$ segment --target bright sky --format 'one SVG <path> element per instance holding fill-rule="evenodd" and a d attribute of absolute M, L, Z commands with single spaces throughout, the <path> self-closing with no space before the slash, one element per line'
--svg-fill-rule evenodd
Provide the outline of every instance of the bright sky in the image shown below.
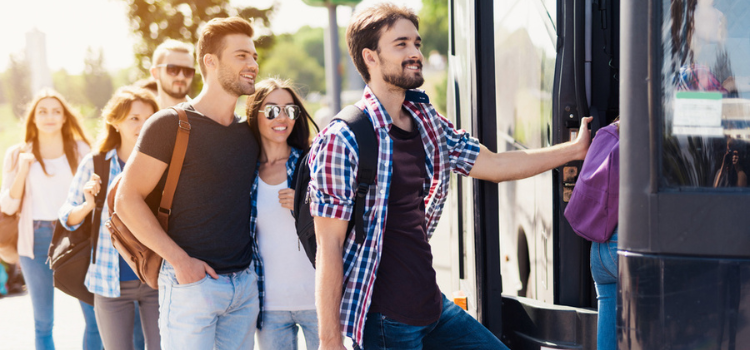
<path fill-rule="evenodd" d="M 83 61 L 87 47 L 104 49 L 105 66 L 111 71 L 131 66 L 134 60 L 132 50 L 135 39 L 129 27 L 126 2 L 121 0 L 3 0 L 4 5 L 0 15 L 0 71 L 7 69 L 10 54 L 24 52 L 26 33 L 36 28 L 46 34 L 47 62 L 51 72 L 64 68 L 71 74 L 79 74 L 83 69 Z M 275 0 L 280 6 L 272 20 L 272 29 L 276 34 L 295 31 L 302 26 L 326 27 L 328 23 L 327 9 L 308 6 L 300 0 Z M 232 4 L 240 6 L 252 5 L 264 9 L 275 1 L 272 0 L 231 0 Z M 351 8 L 339 6 L 337 12 L 339 26 L 347 26 L 351 13 Z M 421 0 L 401 0 L 397 3 L 404 3 L 418 12 L 422 8 Z M 383 0 L 363 0 L 358 6 L 367 6 Z"/>

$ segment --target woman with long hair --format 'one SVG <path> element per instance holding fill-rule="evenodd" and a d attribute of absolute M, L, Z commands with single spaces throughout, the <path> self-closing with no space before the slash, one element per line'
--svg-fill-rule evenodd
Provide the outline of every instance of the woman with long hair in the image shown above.
<path fill-rule="evenodd" d="M 268 79 L 256 84 L 256 92 L 248 97 L 246 109 L 250 128 L 260 142 L 261 150 L 252 192 L 251 231 L 257 240 L 263 262 L 265 293 L 262 309 L 262 326 L 258 333 L 258 343 L 261 350 L 282 349 L 297 349 L 297 339 L 298 327 L 302 328 L 308 349 L 318 349 L 318 334 L 317 319 L 314 301 L 315 272 L 304 251 L 299 249 L 294 220 L 292 214 L 294 194 L 291 182 L 298 160 L 310 147 L 310 125 L 314 123 L 289 81 Z"/>
<path fill-rule="evenodd" d="M 60 94 L 50 89 L 40 91 L 32 101 L 25 117 L 23 142 L 11 147 L 5 154 L 2 189 L 0 193 L 0 207 L 4 213 L 10 215 L 20 211 L 18 230 L 18 251 L 22 270 L 32 302 L 34 312 L 36 349 L 55 349 L 52 335 L 54 312 L 54 292 L 52 271 L 47 263 L 47 254 L 56 222 L 58 209 L 65 201 L 67 191 L 79 162 L 90 149 L 90 144 L 79 122 L 79 118 Z M 86 324 L 84 336 L 84 349 L 101 349 L 101 343 L 95 321 L 93 307 L 81 302 Z"/>
<path fill-rule="evenodd" d="M 160 343 L 158 324 L 158 291 L 141 282 L 125 261 L 114 248 L 109 233 L 103 226 L 109 218 L 109 209 L 105 201 L 102 211 L 95 260 L 90 262 L 85 281 L 86 288 L 94 294 L 96 318 L 105 348 L 109 350 L 134 350 L 133 336 L 136 313 L 134 300 L 138 302 L 144 335 L 148 349 L 159 349 Z M 73 179 L 65 204 L 60 208 L 59 215 L 60 222 L 69 230 L 75 230 L 95 207 L 95 195 L 102 190 L 107 191 L 117 175 L 121 172 L 134 149 L 141 129 L 148 118 L 159 109 L 154 95 L 143 88 L 125 87 L 117 90 L 102 111 L 102 137 L 96 146 L 95 153 L 105 155 L 105 160 L 109 162 L 109 180 L 105 187 L 101 183 L 100 174 L 94 173 L 94 154 L 90 154 L 83 158 Z"/>

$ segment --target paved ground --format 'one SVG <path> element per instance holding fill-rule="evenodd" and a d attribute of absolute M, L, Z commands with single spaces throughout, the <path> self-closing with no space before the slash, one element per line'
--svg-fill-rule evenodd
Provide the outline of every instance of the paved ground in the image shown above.
<path fill-rule="evenodd" d="M 8 297 L 0 298 L 0 350 L 21 350 L 34 349 L 34 328 L 33 314 L 30 297 L 27 292 Z M 76 299 L 56 290 L 55 295 L 55 314 L 54 339 L 57 350 L 77 350 L 82 349 L 82 342 L 84 322 L 79 303 Z M 448 217 L 446 214 L 431 241 L 433 248 L 434 264 L 438 277 L 438 285 L 450 297 L 450 243 Z M 304 341 L 300 332 L 300 349 L 305 350 Z"/>

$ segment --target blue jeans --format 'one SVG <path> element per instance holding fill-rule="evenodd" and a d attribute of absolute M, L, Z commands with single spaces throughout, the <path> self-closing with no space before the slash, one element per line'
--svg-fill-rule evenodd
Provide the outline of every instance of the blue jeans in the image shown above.
<path fill-rule="evenodd" d="M 96 321 L 94 307 L 81 301 L 79 301 L 83 312 L 85 323 L 83 342 L 83 350 L 103 350 L 103 345 Z"/>
<path fill-rule="evenodd" d="M 616 306 L 618 271 L 617 241 L 618 228 L 615 228 L 615 232 L 608 242 L 602 243 L 592 242 L 590 259 L 592 276 L 594 280 L 597 293 L 598 305 L 597 338 L 597 350 L 612 350 L 616 349 L 617 340 L 616 335 Z"/>
<path fill-rule="evenodd" d="M 22 256 L 19 259 L 27 288 L 31 297 L 35 323 L 35 346 L 37 350 L 55 349 L 52 333 L 54 316 L 54 292 L 52 271 L 46 262 L 49 248 L 56 221 L 34 221 L 34 245 L 33 249 L 34 259 Z M 102 346 L 95 320 L 92 306 L 81 302 L 82 309 L 86 323 L 83 346 L 83 350 L 101 350 Z"/>
<path fill-rule="evenodd" d="M 318 327 L 316 310 L 305 310 L 301 311 L 263 311 L 263 328 L 257 332 L 258 338 L 258 345 L 261 350 L 294 350 L 298 349 L 297 337 L 299 328 L 302 328 L 304 335 L 307 349 L 314 350 L 319 348 Z"/>
<path fill-rule="evenodd" d="M 159 325 L 162 349 L 252 349 L 254 345 L 254 337 L 259 310 L 258 278 L 252 264 L 244 270 L 234 273 L 219 275 L 219 279 L 214 279 L 208 275 L 196 282 L 183 285 L 177 283 L 174 268 L 165 260 L 162 265 L 159 277 Z"/>
<path fill-rule="evenodd" d="M 443 295 L 443 309 L 439 320 L 427 326 L 411 326 L 392 320 L 379 313 L 368 313 L 365 324 L 364 337 L 364 349 L 368 350 L 379 349 L 401 349 L 405 350 L 432 349 L 472 349 L 505 350 L 509 349 L 500 340 L 475 319 Z M 356 345 L 354 349 L 362 349 Z"/>
<path fill-rule="evenodd" d="M 55 221 L 34 221 L 34 259 L 22 255 L 19 260 L 26 285 L 31 298 L 34 315 L 35 329 L 35 345 L 37 350 L 50 350 L 55 349 L 52 333 L 53 329 L 54 309 L 54 292 L 52 271 L 46 263 L 48 249 L 51 242 Z"/>

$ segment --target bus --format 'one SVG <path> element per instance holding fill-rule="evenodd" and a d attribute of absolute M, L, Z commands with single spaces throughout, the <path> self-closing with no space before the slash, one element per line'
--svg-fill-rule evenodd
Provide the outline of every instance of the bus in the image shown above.
<path fill-rule="evenodd" d="M 619 348 L 728 348 L 750 336 L 750 328 L 741 321 L 750 316 L 750 309 L 740 302 L 750 288 L 750 216 L 740 212 L 750 204 L 747 179 L 750 118 L 750 46 L 750 3 L 740 0 L 673 0 L 649 1 L 585 0 L 449 0 L 448 117 L 460 128 L 468 130 L 490 149 L 498 152 L 546 147 L 576 138 L 581 118 L 592 115 L 591 134 L 622 116 L 619 247 L 618 338 Z M 590 243 L 575 234 L 563 215 L 583 162 L 573 162 L 528 179 L 497 184 L 461 177 L 454 178 L 446 216 L 451 223 L 451 288 L 466 295 L 468 311 L 512 349 L 596 349 L 597 300 L 589 266 Z M 701 323 L 689 317 L 691 312 L 706 318 Z M 693 283 L 701 283 L 700 288 L 688 288 Z"/>

